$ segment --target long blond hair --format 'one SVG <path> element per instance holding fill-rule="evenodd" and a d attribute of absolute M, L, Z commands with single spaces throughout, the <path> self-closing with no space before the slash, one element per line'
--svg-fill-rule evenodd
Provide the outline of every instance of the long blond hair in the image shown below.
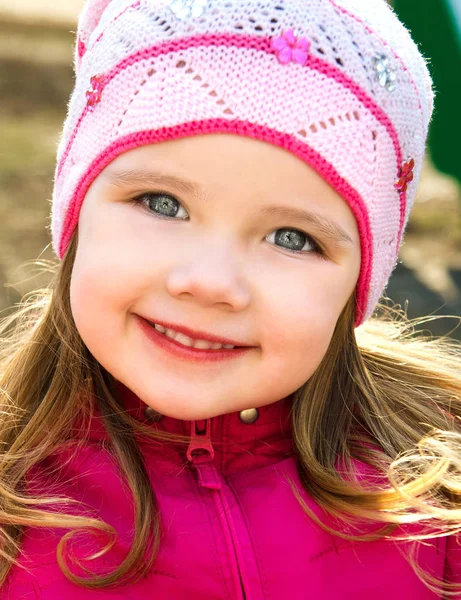
<path fill-rule="evenodd" d="M 68 529 L 58 544 L 57 561 L 66 578 L 89 589 L 105 588 L 136 581 L 151 569 L 158 553 L 162 518 L 143 463 L 136 435 L 186 444 L 188 438 L 156 433 L 124 412 L 114 379 L 92 356 L 77 333 L 70 307 L 70 282 L 77 244 L 75 233 L 65 258 L 58 266 L 50 287 L 27 296 L 13 314 L 3 319 L 0 326 L 0 397 L 2 418 L 0 424 L 0 557 L 0 587 L 14 564 L 19 564 L 24 527 L 50 527 Z M 362 522 L 385 524 L 377 530 L 353 535 L 343 527 L 336 530 L 319 520 L 306 505 L 292 481 L 292 489 L 304 510 L 324 528 L 336 536 L 359 541 L 395 537 L 400 525 L 416 523 L 426 527 L 424 535 L 400 535 L 397 539 L 421 540 L 461 531 L 461 464 L 461 345 L 454 340 L 419 336 L 401 311 L 385 308 L 383 316 L 370 319 L 364 326 L 354 330 L 355 293 L 346 305 L 338 321 L 329 349 L 313 376 L 294 395 L 292 418 L 294 447 L 301 484 L 313 499 L 336 519 L 353 526 Z M 72 430 L 76 421 L 91 423 L 95 403 L 109 435 L 109 447 L 133 496 L 135 506 L 134 541 L 123 562 L 112 572 L 82 578 L 71 571 L 70 564 L 83 564 L 67 551 L 71 538 L 83 530 L 104 533 L 109 540 L 99 556 L 116 544 L 117 532 L 102 520 L 69 511 L 77 501 L 57 496 L 29 496 L 26 490 L 27 474 L 32 467 L 67 444 L 76 450 L 86 443 L 88 430 L 82 432 L 77 440 Z M 359 460 L 373 468 L 388 485 L 366 486 L 355 478 L 353 460 Z M 420 579 L 435 591 L 450 596 L 452 587 L 421 571 L 414 557 L 408 557 Z M 87 556 L 85 569 L 93 557 Z"/>

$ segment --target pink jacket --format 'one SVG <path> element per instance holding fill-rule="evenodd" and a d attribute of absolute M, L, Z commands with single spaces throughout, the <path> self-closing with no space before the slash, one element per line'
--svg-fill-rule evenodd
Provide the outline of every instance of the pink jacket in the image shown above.
<path fill-rule="evenodd" d="M 64 530 L 32 528 L 26 530 L 21 561 L 28 569 L 13 568 L 7 581 L 0 591 L 0 599 L 78 600 L 83 599 L 228 600 L 433 600 L 438 597 L 420 582 L 394 542 L 379 541 L 353 544 L 323 531 L 304 513 L 284 477 L 288 475 L 295 481 L 308 505 L 321 517 L 322 511 L 301 487 L 292 450 L 289 421 L 290 398 L 259 409 L 259 418 L 252 424 L 243 423 L 238 412 L 199 422 L 182 421 L 166 417 L 152 427 L 191 435 L 189 449 L 179 451 L 166 442 L 142 442 L 142 449 L 153 489 L 160 506 L 163 528 L 159 555 L 153 569 L 137 583 L 121 589 L 90 591 L 71 584 L 62 574 L 55 559 L 56 545 Z M 118 530 L 118 544 L 96 565 L 103 571 L 120 562 L 129 547 L 132 532 L 133 508 L 130 496 L 117 474 L 114 464 L 102 445 L 106 435 L 101 423 L 94 421 L 91 446 L 67 464 L 60 457 L 66 481 L 56 490 L 83 501 Z M 440 538 L 428 544 L 420 553 L 419 562 L 436 576 L 461 582 L 461 549 L 456 546 L 454 538 Z M 124 403 L 138 418 L 145 421 L 144 404 L 124 388 Z M 88 552 L 92 540 L 83 538 L 75 547 Z M 36 474 L 39 479 L 50 465 L 45 465 Z"/>

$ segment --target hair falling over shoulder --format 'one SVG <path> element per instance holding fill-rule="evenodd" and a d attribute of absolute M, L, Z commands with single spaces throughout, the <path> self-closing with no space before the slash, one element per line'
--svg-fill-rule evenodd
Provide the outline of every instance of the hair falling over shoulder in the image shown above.
<path fill-rule="evenodd" d="M 157 502 L 146 472 L 136 438 L 136 432 L 161 439 L 122 410 L 114 380 L 91 355 L 78 334 L 70 309 L 70 282 L 77 243 L 75 234 L 64 260 L 59 265 L 50 287 L 27 296 L 15 311 L 0 322 L 0 397 L 2 418 L 0 424 L 0 587 L 19 556 L 25 527 L 55 527 L 67 530 L 59 543 L 57 560 L 68 580 L 93 590 L 137 580 L 150 570 L 158 553 L 161 528 Z M 461 532 L 461 344 L 454 340 L 424 336 L 415 332 L 414 326 L 401 311 L 385 308 L 383 316 L 371 318 L 362 326 L 354 330 L 355 294 L 348 302 L 339 319 L 327 353 L 313 376 L 295 393 L 292 413 L 293 437 L 300 479 L 307 493 L 342 525 L 339 530 L 330 528 L 311 513 L 292 482 L 292 489 L 302 507 L 320 526 L 335 535 L 350 540 L 363 541 L 387 538 L 414 542 Z M 134 542 L 124 561 L 111 573 L 84 578 L 74 574 L 69 564 L 82 564 L 67 551 L 72 538 L 83 530 L 106 535 L 108 551 L 116 541 L 116 531 L 101 520 L 75 512 L 76 501 L 56 495 L 31 495 L 27 488 L 27 476 L 34 466 L 67 444 L 76 449 L 86 441 L 84 432 L 75 440 L 75 422 L 90 423 L 95 399 L 111 442 L 107 445 L 132 493 L 135 506 Z M 452 598 L 455 588 L 421 571 L 413 558 L 408 559 L 425 585 Z M 354 461 L 360 461 L 374 471 L 375 484 L 360 482 L 354 471 Z M 346 533 L 346 524 L 357 531 L 362 523 L 381 525 L 370 533 Z M 418 535 L 402 532 L 414 523 L 420 525 Z M 91 569 L 91 555 L 84 568 Z"/>

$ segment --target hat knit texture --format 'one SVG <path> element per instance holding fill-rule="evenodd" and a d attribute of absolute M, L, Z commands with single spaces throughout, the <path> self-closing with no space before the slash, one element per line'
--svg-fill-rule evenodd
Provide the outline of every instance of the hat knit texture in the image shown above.
<path fill-rule="evenodd" d="M 258 139 L 284 148 L 315 169 L 347 202 L 355 217 L 361 240 L 361 269 L 357 286 L 356 327 L 372 315 L 398 261 L 398 254 L 419 178 L 433 106 L 432 82 L 425 61 L 408 32 L 384 0 L 88 0 L 79 19 L 75 57 L 76 80 L 58 150 L 52 205 L 52 233 L 55 252 L 62 259 L 78 223 L 80 208 L 91 183 L 108 164 L 122 153 L 139 146 L 206 133 L 231 133 Z"/>

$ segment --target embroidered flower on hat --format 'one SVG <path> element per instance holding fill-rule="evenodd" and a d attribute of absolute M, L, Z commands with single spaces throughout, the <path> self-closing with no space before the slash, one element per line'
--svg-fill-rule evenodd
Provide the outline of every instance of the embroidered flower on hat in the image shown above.
<path fill-rule="evenodd" d="M 91 87 L 86 91 L 87 104 L 88 110 L 92 112 L 95 108 L 96 105 L 100 102 L 102 93 L 104 87 L 105 79 L 103 75 L 93 75 L 90 80 Z"/>
<path fill-rule="evenodd" d="M 304 66 L 307 61 L 311 44 L 310 41 L 305 38 L 298 38 L 293 29 L 283 30 L 282 35 L 271 40 L 271 49 L 276 51 L 279 62 L 284 65 L 290 62 L 295 62 Z"/>
<path fill-rule="evenodd" d="M 395 91 L 396 87 L 395 83 L 396 79 L 396 72 L 391 66 L 389 58 L 383 54 L 378 57 L 374 57 L 374 66 L 376 73 L 376 77 L 382 87 L 384 87 L 390 92 Z"/>
<path fill-rule="evenodd" d="M 86 47 L 82 39 L 80 38 L 79 37 L 77 46 L 78 52 L 78 57 L 81 59 L 86 52 Z"/>
<path fill-rule="evenodd" d="M 402 193 L 406 191 L 409 183 L 413 180 L 414 176 L 413 171 L 415 164 L 414 158 L 402 164 L 404 165 L 400 168 L 399 179 L 395 183 L 395 188 Z"/>
<path fill-rule="evenodd" d="M 206 8 L 208 4 L 208 0 L 172 0 L 169 6 L 171 10 L 174 14 L 179 20 L 184 20 L 190 17 L 196 18 L 202 15 Z"/>

